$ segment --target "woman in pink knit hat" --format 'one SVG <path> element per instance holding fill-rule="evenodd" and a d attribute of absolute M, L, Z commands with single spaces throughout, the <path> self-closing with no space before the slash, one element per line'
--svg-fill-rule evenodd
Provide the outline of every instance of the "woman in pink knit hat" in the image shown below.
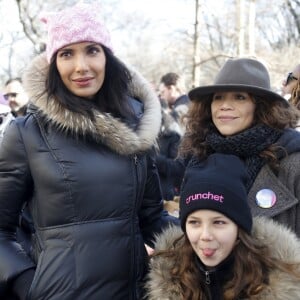
<path fill-rule="evenodd" d="M 24 76 L 24 85 L 32 103 L 27 116 L 13 121 L 7 130 L 0 153 L 0 298 L 4 299 L 9 292 L 19 299 L 104 300 L 143 299 L 141 285 L 146 271 L 147 255 L 145 244 L 152 246 L 154 235 L 170 222 L 178 222 L 163 211 L 158 178 L 151 151 L 160 128 L 160 104 L 150 86 L 140 74 L 126 67 L 113 53 L 109 34 L 101 19 L 98 6 L 80 4 L 44 18 L 48 29 L 48 39 L 46 53 L 35 58 Z M 31 252 L 28 256 L 14 238 L 19 214 L 27 201 L 35 228 Z"/>

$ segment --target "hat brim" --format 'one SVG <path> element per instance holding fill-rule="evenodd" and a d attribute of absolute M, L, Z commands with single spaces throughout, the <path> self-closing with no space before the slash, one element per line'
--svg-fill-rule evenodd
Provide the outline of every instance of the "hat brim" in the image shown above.
<path fill-rule="evenodd" d="M 273 101 L 277 100 L 282 102 L 283 103 L 288 107 L 289 106 L 289 102 L 284 98 L 278 94 L 269 90 L 249 85 L 240 85 L 236 84 L 232 85 L 226 84 L 220 84 L 218 85 L 213 85 L 198 87 L 191 90 L 188 94 L 189 98 L 193 101 L 200 101 L 204 99 L 217 92 L 222 92 L 237 91 L 246 92 L 251 94 L 255 96 L 255 95 L 263 97 L 267 101 Z"/>

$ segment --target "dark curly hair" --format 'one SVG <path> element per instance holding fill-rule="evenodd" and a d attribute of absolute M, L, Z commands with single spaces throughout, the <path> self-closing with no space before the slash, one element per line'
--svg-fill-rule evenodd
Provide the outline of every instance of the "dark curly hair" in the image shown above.
<path fill-rule="evenodd" d="M 211 128 L 216 128 L 212 121 L 211 110 L 212 94 L 210 96 L 197 101 L 192 101 L 189 111 L 185 117 L 185 119 L 187 126 L 185 135 L 182 140 L 179 151 L 180 156 L 184 157 L 188 157 L 191 155 L 195 155 L 200 159 L 205 159 L 208 155 L 208 145 L 206 142 L 206 137 Z M 269 101 L 261 97 L 256 96 L 249 94 L 255 100 L 254 124 L 264 124 L 275 129 L 295 128 L 297 124 L 299 116 L 299 113 L 293 106 L 287 105 L 283 102 L 279 100 Z M 278 147 L 271 145 L 261 153 L 260 156 L 266 158 L 268 162 L 276 164 L 277 158 L 275 153 Z"/>

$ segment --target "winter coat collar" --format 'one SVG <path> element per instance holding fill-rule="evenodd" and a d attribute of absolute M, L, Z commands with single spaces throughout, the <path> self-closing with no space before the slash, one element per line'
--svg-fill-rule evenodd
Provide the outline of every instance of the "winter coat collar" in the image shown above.
<path fill-rule="evenodd" d="M 217 266 L 211 269 L 207 269 L 202 263 L 199 258 L 195 254 L 195 260 L 197 267 L 200 272 L 200 276 L 202 276 L 202 281 L 205 282 L 205 286 L 208 293 L 210 294 L 209 299 L 219 299 L 219 300 L 223 299 L 222 293 L 223 287 L 227 280 L 232 276 L 232 272 L 234 263 L 234 257 L 235 256 L 231 255 Z"/>
<path fill-rule="evenodd" d="M 253 234 L 263 243 L 270 247 L 272 256 L 276 257 L 285 261 L 300 263 L 300 240 L 288 229 L 284 226 L 274 222 L 272 219 L 268 219 L 264 217 L 254 217 Z M 170 270 L 172 263 L 165 258 L 159 257 L 151 260 L 150 267 L 149 279 L 147 283 L 148 294 L 149 300 L 165 300 L 169 299 L 178 300 L 182 300 L 179 286 L 175 285 L 170 274 Z M 263 290 L 256 298 L 258 300 L 289 300 L 300 299 L 300 286 L 298 281 L 287 274 L 278 270 L 270 272 L 268 289 Z M 155 248 L 158 250 L 166 249 L 172 246 L 174 240 L 183 234 L 180 228 L 173 226 L 164 231 L 156 240 Z"/>
<path fill-rule="evenodd" d="M 28 68 L 24 73 L 24 86 L 30 98 L 30 100 L 37 108 L 39 112 L 63 131 L 92 136 L 95 141 L 103 143 L 113 150 L 122 155 L 128 155 L 148 150 L 154 144 L 160 128 L 161 116 L 159 101 L 150 86 L 142 76 L 137 72 L 131 69 L 132 81 L 130 88 L 130 96 L 139 99 L 144 104 L 144 113 L 136 130 L 131 128 L 123 122 L 107 113 L 95 112 L 96 120 L 94 121 L 85 116 L 68 110 L 62 107 L 55 99 L 51 99 L 47 104 L 47 96 L 41 93 L 45 90 L 45 81 L 49 66 L 46 59 L 46 56 L 43 54 L 36 57 Z"/>

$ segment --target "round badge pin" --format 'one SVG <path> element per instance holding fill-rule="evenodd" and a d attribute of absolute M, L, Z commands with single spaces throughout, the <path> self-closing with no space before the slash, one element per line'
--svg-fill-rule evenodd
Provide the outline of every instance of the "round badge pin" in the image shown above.
<path fill-rule="evenodd" d="M 259 191 L 258 191 L 256 195 L 256 203 L 259 207 L 264 208 L 270 208 L 274 206 L 277 200 L 276 197 L 276 195 L 272 190 L 268 189 L 263 189 Z"/>

